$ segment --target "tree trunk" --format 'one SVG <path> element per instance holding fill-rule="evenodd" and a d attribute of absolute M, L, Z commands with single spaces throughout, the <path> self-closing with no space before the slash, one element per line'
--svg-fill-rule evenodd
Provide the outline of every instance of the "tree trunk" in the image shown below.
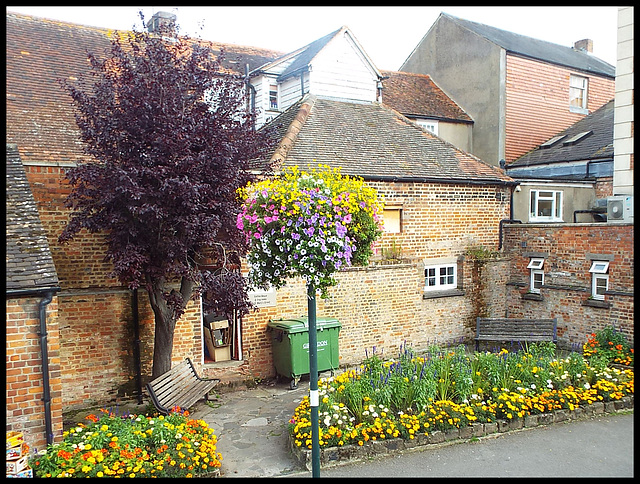
<path fill-rule="evenodd" d="M 171 369 L 173 344 L 174 334 L 178 315 L 182 315 L 187 304 L 193 295 L 193 291 L 195 286 L 193 282 L 182 278 L 180 292 L 183 302 L 180 307 L 176 308 L 170 306 L 165 299 L 163 295 L 166 291 L 164 278 L 155 281 L 151 281 L 151 288 L 148 292 L 151 306 L 155 316 L 155 331 L 152 375 L 151 379 L 157 378 Z"/>

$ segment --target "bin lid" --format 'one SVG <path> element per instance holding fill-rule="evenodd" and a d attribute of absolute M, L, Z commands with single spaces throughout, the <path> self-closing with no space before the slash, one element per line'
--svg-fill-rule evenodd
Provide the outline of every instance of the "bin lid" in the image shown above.
<path fill-rule="evenodd" d="M 301 317 L 296 319 L 289 319 L 269 320 L 268 327 L 281 330 L 290 333 L 304 332 L 308 331 L 308 317 Z M 322 330 L 330 328 L 340 328 L 341 326 L 340 322 L 332 318 L 316 318 L 316 330 Z"/>

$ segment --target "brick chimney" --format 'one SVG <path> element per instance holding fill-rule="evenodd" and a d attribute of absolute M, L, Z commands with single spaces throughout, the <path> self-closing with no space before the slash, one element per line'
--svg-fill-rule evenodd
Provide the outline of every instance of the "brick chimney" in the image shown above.
<path fill-rule="evenodd" d="M 151 33 L 160 33 L 161 30 L 167 31 L 167 30 L 171 31 L 175 30 L 177 15 L 167 12 L 159 11 L 153 15 L 151 19 L 146 23 L 147 30 Z"/>
<path fill-rule="evenodd" d="M 574 50 L 581 51 L 585 51 L 591 53 L 593 52 L 593 40 L 589 39 L 585 39 L 577 41 L 574 44 Z"/>

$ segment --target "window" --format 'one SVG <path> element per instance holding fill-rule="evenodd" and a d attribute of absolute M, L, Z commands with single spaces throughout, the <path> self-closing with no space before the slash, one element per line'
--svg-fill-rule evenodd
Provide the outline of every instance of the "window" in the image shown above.
<path fill-rule="evenodd" d="M 562 191 L 530 190 L 530 209 L 529 222 L 562 222 Z"/>
<path fill-rule="evenodd" d="M 574 75 L 570 75 L 570 81 L 569 96 L 570 110 L 577 112 L 586 112 L 587 108 L 587 93 L 588 79 L 584 77 Z"/>
<path fill-rule="evenodd" d="M 385 206 L 383 210 L 384 231 L 388 233 L 402 233 L 402 209 L 399 207 L 389 207 Z"/>
<path fill-rule="evenodd" d="M 531 269 L 530 270 L 530 292 L 539 294 L 541 286 L 544 284 L 544 272 L 542 269 L 545 261 L 544 258 L 531 258 L 527 268 Z"/>
<path fill-rule="evenodd" d="M 271 84 L 269 88 L 269 109 L 272 110 L 278 110 L 278 86 L 275 84 Z"/>
<path fill-rule="evenodd" d="M 457 271 L 457 266 L 454 262 L 453 264 L 446 264 L 429 266 L 425 266 L 425 291 L 432 291 L 454 289 L 457 287 L 457 279 L 456 275 Z"/>
<path fill-rule="evenodd" d="M 608 276 L 609 268 L 609 262 L 605 261 L 600 261 L 594 260 L 589 271 L 592 275 L 592 280 L 591 295 L 593 299 L 604 300 L 604 293 L 608 290 L 609 274 Z"/>
<path fill-rule="evenodd" d="M 438 134 L 438 121 L 433 120 L 417 119 L 415 121 L 418 125 L 427 130 L 431 132 L 437 136 Z"/>

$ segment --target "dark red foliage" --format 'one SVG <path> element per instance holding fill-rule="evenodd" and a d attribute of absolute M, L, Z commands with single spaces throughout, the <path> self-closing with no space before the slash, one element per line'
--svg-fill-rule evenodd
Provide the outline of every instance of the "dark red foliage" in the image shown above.
<path fill-rule="evenodd" d="M 240 205 L 236 190 L 253 179 L 251 162 L 262 158 L 273 147 L 268 133 L 253 130 L 253 113 L 248 113 L 243 78 L 221 71 L 219 62 L 207 48 L 189 38 L 152 35 L 145 32 L 134 33 L 114 36 L 110 50 L 104 58 L 89 52 L 90 76 L 76 82 L 62 81 L 76 108 L 77 122 L 89 161 L 71 169 L 67 175 L 73 190 L 66 203 L 74 210 L 60 238 L 63 243 L 82 230 L 107 233 L 108 238 L 107 259 L 113 262 L 114 275 L 130 288 L 145 287 L 150 293 L 160 291 L 176 319 L 181 315 L 188 300 L 203 289 L 222 305 L 232 301 L 243 314 L 251 307 L 237 272 L 221 268 L 215 277 L 203 277 L 196 263 L 198 254 L 207 247 L 235 263 L 247 250 L 245 238 L 234 225 Z M 164 281 L 180 282 L 193 291 L 169 291 Z M 216 294 L 221 288 L 240 292 L 232 296 Z M 230 312 L 230 307 L 216 307 L 219 312 Z"/>

